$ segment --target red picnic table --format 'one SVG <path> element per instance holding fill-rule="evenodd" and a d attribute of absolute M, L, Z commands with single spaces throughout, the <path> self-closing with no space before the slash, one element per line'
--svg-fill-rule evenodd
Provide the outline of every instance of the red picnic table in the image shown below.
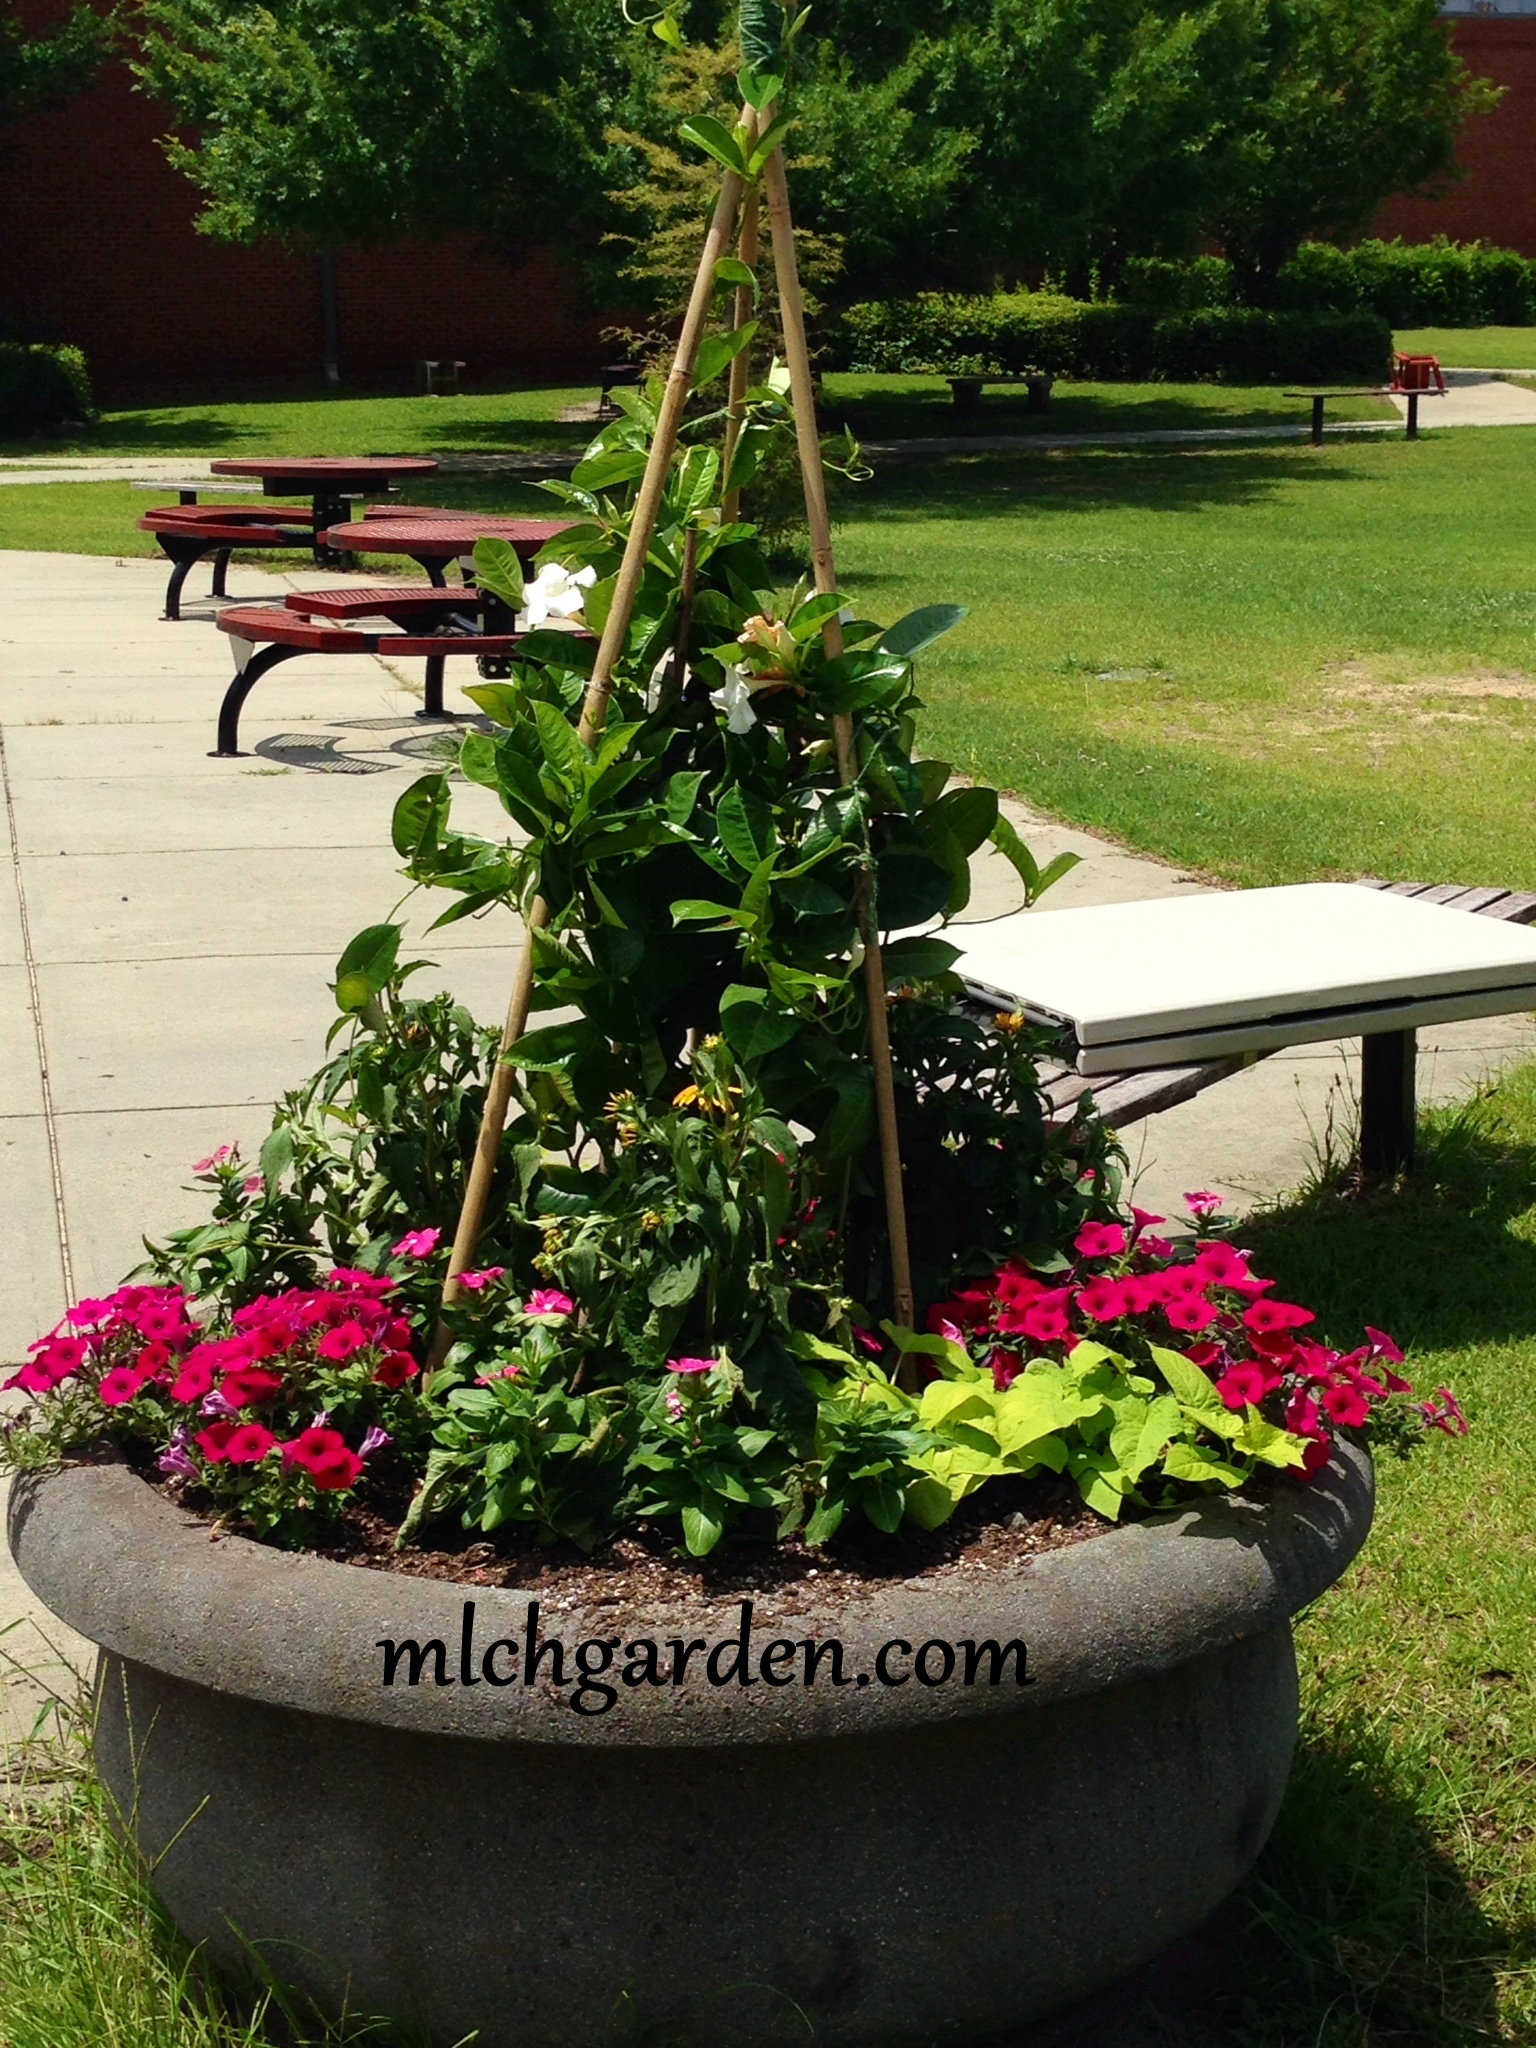
<path fill-rule="evenodd" d="M 316 535 L 320 542 L 358 554 L 402 554 L 420 563 L 435 587 L 446 587 L 446 569 L 451 562 L 470 563 L 477 539 L 502 538 L 512 545 L 526 565 L 539 548 L 575 523 L 568 519 L 517 518 L 390 508 L 369 506 L 366 517 Z"/>
<path fill-rule="evenodd" d="M 311 496 L 310 509 L 201 505 L 191 487 L 179 489 L 180 504 L 153 508 L 138 520 L 139 529 L 154 533 L 173 566 L 166 593 L 164 617 L 178 620 L 181 592 L 191 568 L 206 555 L 214 555 L 213 595 L 224 597 L 227 564 L 232 550 L 309 548 L 318 567 L 343 567 L 348 549 L 322 538 L 325 530 L 347 519 L 348 499 L 392 489 L 397 479 L 434 472 L 438 465 L 429 458 L 268 458 L 220 458 L 209 466 L 217 474 L 254 480 L 268 498 Z"/>
<path fill-rule="evenodd" d="M 259 478 L 263 494 L 269 497 L 311 497 L 317 561 L 322 561 L 322 530 L 348 518 L 347 499 L 392 490 L 399 479 L 435 474 L 439 466 L 435 459 L 419 457 L 244 457 L 211 460 L 210 472 L 219 476 Z M 323 565 L 339 567 L 339 557 L 352 550 L 333 544 L 330 549 L 338 558 Z"/>

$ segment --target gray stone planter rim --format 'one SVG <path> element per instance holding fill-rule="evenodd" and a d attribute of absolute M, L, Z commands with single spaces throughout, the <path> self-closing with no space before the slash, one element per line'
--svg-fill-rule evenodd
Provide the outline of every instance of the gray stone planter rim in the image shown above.
<path fill-rule="evenodd" d="M 766 1600 L 752 1622 L 753 1663 L 773 1637 L 840 1639 L 851 1672 L 869 1669 L 884 1642 L 1024 1640 L 1031 1684 L 902 1686 L 732 1684 L 621 1688 L 617 1707 L 596 1716 L 571 1711 L 570 1684 L 382 1685 L 383 1641 L 442 1639 L 455 1674 L 466 1600 L 474 1601 L 475 1662 L 493 1639 L 523 1640 L 532 1592 L 422 1579 L 278 1551 L 241 1538 L 210 1539 L 209 1525 L 174 1506 L 121 1465 L 86 1465 L 15 1480 L 8 1513 L 9 1546 L 28 1585 L 62 1621 L 119 1656 L 213 1690 L 317 1714 L 479 1740 L 640 1747 L 778 1742 L 854 1735 L 971 1715 L 1015 1712 L 1133 1682 L 1276 1627 L 1337 1580 L 1366 1539 L 1373 1511 L 1373 1468 L 1364 1449 L 1342 1442 L 1330 1467 L 1310 1487 L 1279 1481 L 1263 1502 L 1231 1496 L 1110 1532 L 1018 1565 L 873 1585 L 861 1597 L 814 1600 L 787 1616 Z M 559 1638 L 569 1659 L 578 1640 L 601 1637 L 724 1640 L 740 1628 L 739 1595 L 609 1614 L 541 1601 L 540 1639 Z"/>

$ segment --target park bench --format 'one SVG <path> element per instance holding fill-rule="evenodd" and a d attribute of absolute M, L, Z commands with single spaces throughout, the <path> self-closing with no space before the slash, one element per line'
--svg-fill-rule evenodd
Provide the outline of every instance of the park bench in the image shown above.
<path fill-rule="evenodd" d="M 314 548 L 315 532 L 313 513 L 307 508 L 271 508 L 263 506 L 206 506 L 183 503 L 176 506 L 153 508 L 138 519 L 138 529 L 154 533 L 173 566 L 166 590 L 164 618 L 178 621 L 181 592 L 192 567 L 209 553 L 214 556 L 212 595 L 225 597 L 227 564 L 232 550 Z"/>
<path fill-rule="evenodd" d="M 1054 375 L 1037 371 L 1014 374 L 980 376 L 951 376 L 946 379 L 950 386 L 955 411 L 973 413 L 979 411 L 984 386 L 1025 386 L 1027 390 L 1027 410 L 1042 411 L 1048 408 L 1054 383 Z"/>
<path fill-rule="evenodd" d="M 425 659 L 423 718 L 447 719 L 443 703 L 444 668 L 448 657 L 474 657 L 481 675 L 497 675 L 520 648 L 524 634 L 483 630 L 487 604 L 474 589 L 441 589 L 412 584 L 345 588 L 288 594 L 283 605 L 229 606 L 218 614 L 218 628 L 230 637 L 237 669 L 222 701 L 218 717 L 215 757 L 238 757 L 239 718 L 254 684 L 281 662 L 304 654 L 371 655 Z M 365 622 L 385 620 L 391 630 L 378 630 Z"/>
<path fill-rule="evenodd" d="M 1388 387 L 1312 388 L 1285 391 L 1288 398 L 1307 398 L 1312 402 L 1311 441 L 1314 446 L 1322 446 L 1324 437 L 1324 408 L 1328 399 L 1353 396 L 1402 397 L 1407 401 L 1406 438 L 1418 438 L 1418 406 L 1420 398 L 1427 395 L 1446 395 L 1446 385 L 1439 361 L 1436 357 L 1397 355 L 1394 359 L 1394 376 Z"/>
<path fill-rule="evenodd" d="M 1046 1072 L 1044 1084 L 1052 1122 L 1067 1123 L 1087 1095 L 1111 1126 L 1123 1127 L 1179 1105 L 1287 1044 L 1361 1034 L 1362 1047 L 1360 1166 L 1370 1176 L 1405 1170 L 1412 1162 L 1416 1114 L 1415 1079 L 1416 1028 L 1410 1020 L 1412 1001 L 1404 1001 L 1394 1015 L 1357 1008 L 1275 1023 L 1268 1034 L 1281 1042 L 1218 1051 L 1215 1057 L 1119 1067 L 1087 1059 L 1068 1042 L 1062 1064 Z M 1357 886 L 1518 926 L 1536 925 L 1536 894 L 1493 887 L 1391 883 L 1370 878 Z M 1499 1014 L 1513 1008 L 1536 1007 L 1536 986 L 1515 990 L 1516 1001 L 1498 990 L 1442 995 L 1438 1004 L 1423 999 L 1424 1022 L 1437 1007 L 1441 1014 Z M 963 958 L 959 966 L 972 1012 L 986 1017 L 1030 1007 L 1019 994 L 973 977 Z M 963 945 L 967 933 L 986 931 L 986 926 L 952 927 L 949 936 Z M 1020 931 L 1018 949 L 1021 966 L 1030 951 Z M 995 920 L 995 928 L 1018 927 L 1015 919 Z M 1532 965 L 1522 972 L 1536 984 L 1536 953 Z M 1063 912 L 1052 915 L 1072 919 L 1088 913 Z M 1083 1065 L 1100 1064 L 1101 1071 L 1084 1073 Z M 1262 1040 L 1263 1026 L 1249 1035 Z"/>

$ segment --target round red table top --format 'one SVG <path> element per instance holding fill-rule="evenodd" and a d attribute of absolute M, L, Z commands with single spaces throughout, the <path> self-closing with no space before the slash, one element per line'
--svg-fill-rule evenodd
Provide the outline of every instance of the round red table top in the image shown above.
<path fill-rule="evenodd" d="M 297 491 L 316 485 L 322 488 L 353 480 L 363 484 L 400 476 L 435 473 L 439 464 L 431 458 L 357 457 L 267 458 L 218 458 L 209 464 L 211 472 L 221 475 L 254 476 L 291 483 Z"/>
<path fill-rule="evenodd" d="M 358 520 L 331 527 L 320 537 L 322 544 L 347 552 L 391 553 L 451 559 L 470 552 L 479 538 L 502 538 L 516 545 L 539 547 L 577 522 L 561 519 L 551 520 L 472 515 L 411 518 L 388 515 Z"/>

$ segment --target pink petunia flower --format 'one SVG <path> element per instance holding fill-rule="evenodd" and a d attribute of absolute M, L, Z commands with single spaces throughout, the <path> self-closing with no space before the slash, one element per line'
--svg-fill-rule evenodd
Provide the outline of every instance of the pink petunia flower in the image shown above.
<path fill-rule="evenodd" d="M 1137 1232 L 1140 1233 L 1150 1226 L 1168 1220 L 1164 1216 L 1143 1210 L 1133 1204 L 1130 1212 Z"/>
<path fill-rule="evenodd" d="M 1340 1426 L 1355 1428 L 1362 1426 L 1369 1419 L 1369 1404 L 1364 1393 L 1345 1382 L 1328 1388 L 1321 1395 L 1321 1408 L 1329 1419 Z"/>
<path fill-rule="evenodd" d="M 358 1455 L 365 1459 L 390 1444 L 393 1440 L 390 1434 L 377 1425 L 372 1425 L 365 1433 L 358 1447 Z"/>
<path fill-rule="evenodd" d="M 463 1273 L 458 1276 L 458 1285 L 473 1292 L 478 1292 L 493 1284 L 504 1276 L 506 1268 L 499 1266 Z"/>
<path fill-rule="evenodd" d="M 249 1364 L 226 1374 L 221 1382 L 220 1391 L 226 1400 L 238 1408 L 252 1406 L 271 1399 L 283 1390 L 284 1382 L 283 1375 Z"/>
<path fill-rule="evenodd" d="M 1294 1330 L 1315 1322 L 1316 1318 L 1313 1312 L 1297 1305 L 1270 1300 L 1257 1300 L 1244 1312 L 1243 1321 L 1249 1330 L 1258 1335 L 1266 1335 Z"/>
<path fill-rule="evenodd" d="M 1074 1246 L 1080 1255 L 1086 1258 L 1117 1257 L 1124 1252 L 1128 1240 L 1123 1226 L 1117 1223 L 1090 1222 L 1083 1225 L 1074 1239 Z"/>
<path fill-rule="evenodd" d="M 209 1174 L 226 1165 L 238 1156 L 238 1146 L 234 1144 L 226 1144 L 219 1147 L 214 1153 L 199 1161 L 194 1163 L 191 1170 L 198 1175 Z"/>
<path fill-rule="evenodd" d="M 346 1362 L 369 1343 L 369 1335 L 355 1319 L 349 1319 L 326 1331 L 316 1345 L 317 1356 L 335 1362 Z"/>
<path fill-rule="evenodd" d="M 1384 1360 L 1390 1364 L 1399 1364 L 1404 1362 L 1404 1354 L 1393 1339 L 1385 1333 L 1367 1325 L 1365 1332 L 1373 1357 L 1379 1360 Z"/>
<path fill-rule="evenodd" d="M 713 1369 L 717 1363 L 715 1359 L 699 1358 L 681 1358 L 667 1360 L 667 1371 L 684 1375 L 693 1375 L 705 1373 Z"/>
<path fill-rule="evenodd" d="M 1421 1411 L 1427 1424 L 1449 1435 L 1467 1436 L 1470 1425 L 1458 1401 L 1448 1388 L 1442 1386 L 1436 1390 L 1435 1396 L 1421 1404 Z"/>
<path fill-rule="evenodd" d="M 1101 1274 L 1087 1283 L 1075 1294 L 1075 1304 L 1079 1312 L 1099 1322 L 1117 1320 L 1125 1311 L 1125 1293 L 1121 1284 Z"/>
<path fill-rule="evenodd" d="M 104 1374 L 98 1388 L 98 1394 L 103 1405 L 114 1407 L 126 1404 L 135 1399 L 146 1383 L 148 1376 L 131 1367 L 119 1366 Z"/>
<path fill-rule="evenodd" d="M 1006 1391 L 1024 1369 L 1024 1362 L 1018 1354 L 1000 1348 L 993 1351 L 988 1361 L 995 1389 L 1000 1392 Z"/>
<path fill-rule="evenodd" d="M 443 1235 L 439 1228 L 433 1227 L 408 1232 L 391 1248 L 395 1257 L 426 1258 L 432 1254 Z"/>
<path fill-rule="evenodd" d="M 1257 1405 L 1270 1390 L 1271 1383 L 1261 1367 L 1250 1362 L 1232 1365 L 1216 1383 L 1217 1392 L 1228 1409 L 1239 1410 L 1250 1404 Z"/>
<path fill-rule="evenodd" d="M 1044 1292 L 1031 1303 L 1023 1313 L 1021 1334 L 1037 1342 L 1063 1342 L 1072 1334 L 1068 1308 L 1072 1290 L 1062 1288 Z"/>
<path fill-rule="evenodd" d="M 1248 1261 L 1245 1254 L 1223 1241 L 1217 1240 L 1200 1244 L 1193 1268 L 1202 1274 L 1209 1285 L 1231 1286 L 1250 1277 Z"/>
<path fill-rule="evenodd" d="M 1209 1190 L 1185 1193 L 1184 1200 L 1187 1208 L 1198 1218 L 1203 1218 L 1219 1212 L 1223 1206 L 1224 1198 L 1219 1194 Z"/>
<path fill-rule="evenodd" d="M 381 1357 L 372 1375 L 376 1382 L 391 1389 L 399 1389 L 419 1374 L 419 1367 L 409 1353 L 402 1351 L 392 1351 Z"/>
<path fill-rule="evenodd" d="M 1164 1312 L 1168 1322 L 1174 1329 L 1194 1335 L 1208 1327 L 1218 1316 L 1218 1309 L 1203 1294 L 1183 1292 L 1165 1305 Z"/>
<path fill-rule="evenodd" d="M 289 1443 L 281 1447 L 284 1464 L 304 1471 L 319 1491 L 345 1491 L 354 1486 L 364 1471 L 364 1459 L 348 1447 L 339 1432 L 318 1423 L 303 1431 Z"/>

